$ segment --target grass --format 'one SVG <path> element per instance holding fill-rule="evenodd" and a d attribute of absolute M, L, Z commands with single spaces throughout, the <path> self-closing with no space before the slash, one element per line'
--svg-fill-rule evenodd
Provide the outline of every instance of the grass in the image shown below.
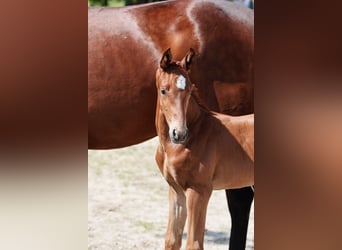
<path fill-rule="evenodd" d="M 122 0 L 109 0 L 108 3 L 108 7 L 120 7 L 124 6 L 124 1 Z M 91 5 L 90 1 L 88 1 L 88 6 L 101 6 L 101 3 L 100 2 L 96 2 L 92 4 Z"/>
<path fill-rule="evenodd" d="M 153 231 L 154 229 L 154 225 L 153 223 L 139 220 L 138 220 L 135 222 L 136 226 L 143 227 L 145 231 Z"/>

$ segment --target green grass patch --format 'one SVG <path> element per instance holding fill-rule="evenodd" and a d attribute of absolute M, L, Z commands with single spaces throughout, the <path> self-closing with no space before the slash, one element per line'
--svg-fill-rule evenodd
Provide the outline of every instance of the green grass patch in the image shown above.
<path fill-rule="evenodd" d="M 135 225 L 140 226 L 138 227 L 143 227 L 145 231 L 150 231 L 154 229 L 154 224 L 150 222 L 142 221 L 138 220 L 140 221 L 135 221 Z"/>
<path fill-rule="evenodd" d="M 106 7 L 120 7 L 124 6 L 124 1 L 122 0 L 109 0 L 108 2 L 108 6 Z M 88 0 L 88 7 L 91 6 L 102 6 L 101 1 L 90 1 Z"/>

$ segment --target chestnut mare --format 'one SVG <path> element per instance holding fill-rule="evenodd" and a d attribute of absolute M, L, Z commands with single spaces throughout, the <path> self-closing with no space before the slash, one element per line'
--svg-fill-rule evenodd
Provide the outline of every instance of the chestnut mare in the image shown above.
<path fill-rule="evenodd" d="M 241 115 L 253 113 L 254 76 L 253 72 L 254 40 L 254 18 L 253 11 L 239 4 L 223 0 L 181 0 L 163 2 L 120 8 L 88 8 L 88 149 L 109 149 L 129 146 L 156 136 L 154 121 L 157 96 L 155 90 L 155 72 L 163 52 L 166 48 L 171 47 L 175 59 L 181 60 L 190 47 L 195 48 L 198 53 L 197 59 L 192 66 L 190 79 L 198 84 L 198 90 L 206 105 L 212 110 L 232 115 Z M 253 193 L 250 188 L 226 190 L 227 198 L 232 220 L 230 243 L 230 249 L 244 249 L 245 245 L 250 206 L 253 199 Z"/>
<path fill-rule="evenodd" d="M 181 245 L 183 229 L 188 215 L 188 229 L 186 249 L 203 249 L 204 234 L 207 205 L 213 189 L 222 189 L 239 188 L 254 185 L 254 114 L 235 117 L 209 111 L 202 103 L 194 86 L 189 79 L 188 72 L 194 53 L 193 48 L 181 62 L 173 62 L 170 48 L 163 55 L 156 76 L 156 83 L 158 94 L 155 122 L 160 143 L 156 153 L 156 161 L 161 172 L 169 185 L 169 219 L 165 242 L 165 249 L 180 249 Z"/>

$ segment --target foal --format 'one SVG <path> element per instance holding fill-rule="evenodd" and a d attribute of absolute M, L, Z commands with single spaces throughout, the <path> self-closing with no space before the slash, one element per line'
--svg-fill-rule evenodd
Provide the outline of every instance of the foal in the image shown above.
<path fill-rule="evenodd" d="M 245 187 L 254 185 L 254 115 L 234 117 L 209 111 L 201 102 L 194 84 L 191 84 L 188 73 L 195 51 L 191 49 L 181 62 L 173 62 L 171 52 L 169 48 L 163 55 L 156 73 L 156 85 L 158 92 L 156 115 L 156 127 L 160 142 L 156 154 L 156 161 L 161 172 L 169 185 L 169 219 L 165 242 L 165 249 L 180 249 L 185 221 L 188 216 L 188 232 L 186 249 L 203 249 L 203 245 L 207 205 L 213 189 L 229 189 Z"/>

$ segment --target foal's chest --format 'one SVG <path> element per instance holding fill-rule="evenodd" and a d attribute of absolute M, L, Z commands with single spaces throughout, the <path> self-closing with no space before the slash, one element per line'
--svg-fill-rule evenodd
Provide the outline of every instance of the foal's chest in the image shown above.
<path fill-rule="evenodd" d="M 184 150 L 179 150 L 171 154 L 172 153 L 165 153 L 165 160 L 163 168 L 163 174 L 165 178 L 165 179 L 173 181 L 184 188 L 185 189 L 187 184 L 190 180 L 192 175 L 193 170 L 195 167 L 192 161 L 191 160 L 191 152 L 186 149 L 182 149 Z"/>

